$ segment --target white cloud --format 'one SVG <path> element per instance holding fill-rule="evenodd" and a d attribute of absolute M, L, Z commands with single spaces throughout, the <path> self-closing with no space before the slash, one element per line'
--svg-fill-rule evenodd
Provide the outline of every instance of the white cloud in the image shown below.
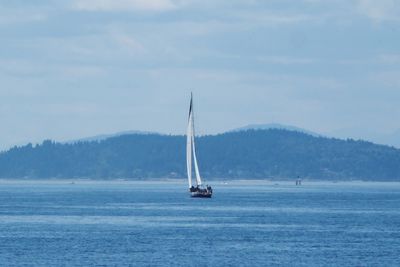
<path fill-rule="evenodd" d="M 258 61 L 267 63 L 276 64 L 287 65 L 302 64 L 311 64 L 316 62 L 316 60 L 311 58 L 298 58 L 283 56 L 271 56 L 267 57 L 261 57 L 257 58 Z"/>
<path fill-rule="evenodd" d="M 129 54 L 136 54 L 136 55 L 145 53 L 146 51 L 145 47 L 137 40 L 131 36 L 130 36 L 126 34 L 114 34 L 114 37 L 118 44 L 119 44 L 125 48 L 131 53 Z"/>
<path fill-rule="evenodd" d="M 127 10 L 134 11 L 165 11 L 173 9 L 177 7 L 171 0 L 75 0 L 73 6 L 75 9 L 89 11 L 123 11 Z"/>
<path fill-rule="evenodd" d="M 397 91 L 397 90 L 400 86 L 400 70 L 392 70 L 388 71 L 382 71 L 378 73 L 371 75 L 373 81 L 375 81 L 379 86 L 385 85 L 385 88 L 393 88 Z"/>
<path fill-rule="evenodd" d="M 95 77 L 99 77 L 103 76 L 107 74 L 107 72 L 104 67 L 94 66 L 89 66 L 80 65 L 78 66 L 67 66 L 62 68 L 61 70 L 64 77 L 77 79 L 82 78 Z"/>
<path fill-rule="evenodd" d="M 400 64 L 400 54 L 381 54 L 383 55 L 379 55 L 378 60 L 379 63 L 388 64 Z"/>
<path fill-rule="evenodd" d="M 300 23 L 306 23 L 320 21 L 326 19 L 327 15 L 324 13 L 314 14 L 316 13 L 310 13 L 299 11 L 294 12 L 287 10 L 275 10 L 272 8 L 265 8 L 267 7 L 260 8 L 252 7 L 248 7 L 248 8 L 228 10 L 223 12 L 223 17 L 231 23 L 241 24 L 252 25 L 264 26 L 269 27 L 289 25 L 296 25 Z"/>
<path fill-rule="evenodd" d="M 396 0 L 358 0 L 358 11 L 365 15 L 371 19 L 378 22 L 388 20 L 400 20 L 400 1 Z"/>
<path fill-rule="evenodd" d="M 294 24 L 306 21 L 310 21 L 315 19 L 315 17 L 309 15 L 301 14 L 294 14 L 290 15 L 286 14 L 266 14 L 265 12 L 262 14 L 255 15 L 254 12 L 252 14 L 248 14 L 247 19 L 255 21 L 261 23 L 265 25 L 273 25 L 290 24 Z M 244 18 L 246 18 L 245 15 Z"/>
<path fill-rule="evenodd" d="M 23 10 L 8 9 L 0 8 L 0 25 L 9 25 L 17 23 L 27 23 L 44 21 L 48 18 L 46 13 L 42 11 L 34 10 L 29 9 Z"/>

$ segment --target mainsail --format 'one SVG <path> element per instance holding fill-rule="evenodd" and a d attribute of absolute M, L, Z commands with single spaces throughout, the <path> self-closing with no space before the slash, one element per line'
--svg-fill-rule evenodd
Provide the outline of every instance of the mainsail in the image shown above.
<path fill-rule="evenodd" d="M 199 169 L 197 161 L 195 145 L 195 137 L 194 124 L 193 103 L 193 97 L 191 94 L 191 98 L 189 112 L 188 124 L 187 135 L 187 172 L 188 176 L 189 188 L 192 187 L 192 157 L 193 155 L 193 159 L 195 168 L 195 173 L 197 185 L 200 186 L 202 185 L 201 177 L 200 176 Z"/>

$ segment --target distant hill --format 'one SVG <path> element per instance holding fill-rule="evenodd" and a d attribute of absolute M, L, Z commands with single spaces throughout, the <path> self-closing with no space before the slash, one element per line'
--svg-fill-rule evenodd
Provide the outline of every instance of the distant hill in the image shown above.
<path fill-rule="evenodd" d="M 317 137 L 297 131 L 291 131 L 279 129 L 253 130 L 232 132 L 216 135 L 203 136 L 197 139 L 199 163 L 203 177 L 210 179 L 293 179 L 298 176 L 304 178 L 326 180 L 351 180 L 355 179 L 383 181 L 400 181 L 400 150 L 395 148 L 362 141 L 332 139 L 334 138 Z M 186 177 L 185 154 L 186 141 L 184 136 L 172 136 L 153 134 L 128 134 L 114 137 L 99 141 L 88 141 L 62 144 L 48 140 L 39 145 L 34 146 L 30 144 L 20 147 L 16 147 L 0 154 L 0 178 L 87 178 L 110 179 L 116 178 L 139 179 L 171 177 L 176 178 Z"/>
<path fill-rule="evenodd" d="M 231 130 L 230 132 L 234 132 L 252 130 L 261 130 L 278 129 L 283 130 L 294 131 L 311 135 L 315 137 L 317 137 L 322 136 L 322 135 L 306 130 L 305 129 L 294 126 L 286 125 L 275 123 L 270 123 L 268 124 L 252 124 L 242 127 Z"/>
<path fill-rule="evenodd" d="M 107 134 L 97 135 L 89 137 L 82 138 L 74 140 L 72 140 L 64 142 L 62 143 L 67 143 L 71 144 L 81 142 L 104 141 L 102 140 L 104 140 L 115 137 L 123 136 L 123 135 L 142 134 L 159 134 L 154 132 L 140 131 L 121 131 L 123 132 L 119 132 L 112 134 Z"/>

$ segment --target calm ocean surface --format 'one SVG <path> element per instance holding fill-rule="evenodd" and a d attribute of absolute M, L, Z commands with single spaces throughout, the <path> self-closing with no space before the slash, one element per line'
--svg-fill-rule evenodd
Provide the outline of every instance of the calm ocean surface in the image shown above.
<path fill-rule="evenodd" d="M 69 182 L 20 182 L 0 181 L 0 266 L 268 266 L 273 265 L 296 266 L 400 266 L 400 183 L 306 183 L 301 188 L 288 183 L 251 182 L 228 184 L 213 182 L 215 196 L 211 199 L 190 199 L 184 182 L 98 182 L 78 181 L 73 184 Z"/>

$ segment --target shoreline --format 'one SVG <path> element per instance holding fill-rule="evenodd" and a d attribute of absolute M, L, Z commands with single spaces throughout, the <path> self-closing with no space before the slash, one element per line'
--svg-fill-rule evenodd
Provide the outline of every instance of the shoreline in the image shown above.
<path fill-rule="evenodd" d="M 116 185 L 121 184 L 139 184 L 181 184 L 183 185 L 187 183 L 187 178 L 175 179 L 166 178 L 144 179 L 90 179 L 46 179 L 8 179 L 0 178 L 0 184 L 45 184 L 52 185 L 97 184 L 112 184 Z M 208 183 L 213 186 L 229 186 L 250 185 L 248 186 L 256 185 L 275 186 L 279 185 L 284 186 L 295 186 L 295 180 L 279 180 L 257 179 L 238 179 L 233 180 L 221 179 L 222 180 L 214 179 L 205 181 L 205 185 Z M 347 181 L 339 180 L 341 181 L 333 180 L 302 180 L 303 184 L 298 187 L 307 187 L 307 185 L 375 185 L 383 184 L 381 185 L 400 185 L 400 181 L 374 181 L 352 180 Z"/>

